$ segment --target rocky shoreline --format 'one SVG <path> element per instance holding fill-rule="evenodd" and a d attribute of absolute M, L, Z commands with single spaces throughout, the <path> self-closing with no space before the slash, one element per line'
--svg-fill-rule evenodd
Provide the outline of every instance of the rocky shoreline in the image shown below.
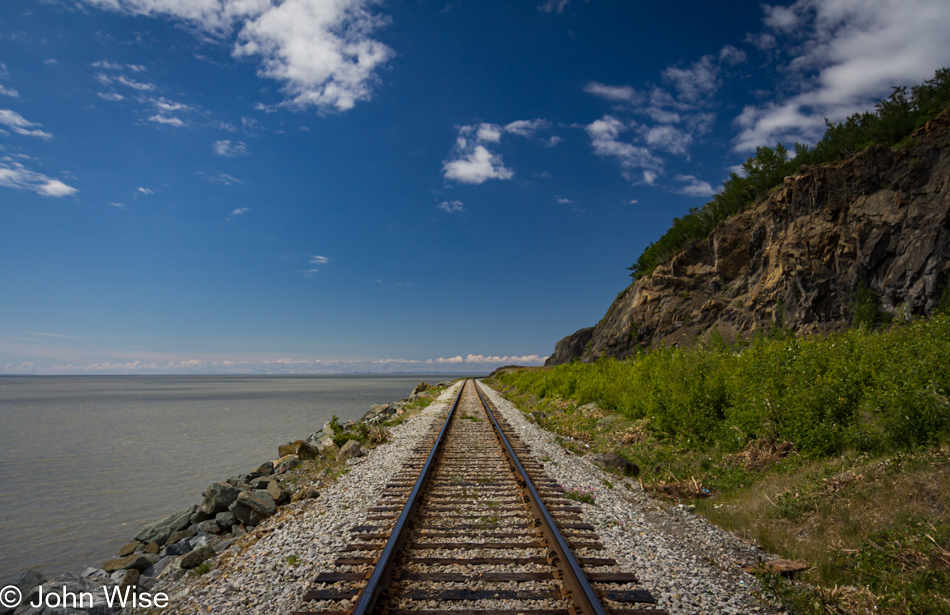
<path fill-rule="evenodd" d="M 77 575 L 63 575 L 23 592 L 33 601 L 43 592 L 86 591 L 102 596 L 91 609 L 31 608 L 16 610 L 17 615 L 106 614 L 257 613 L 282 615 L 308 609 L 302 599 L 315 575 L 333 569 L 335 558 L 346 545 L 349 528 L 362 522 L 395 472 L 402 466 L 414 446 L 450 403 L 460 383 L 446 387 L 432 404 L 405 422 L 388 428 L 388 442 L 371 450 L 356 452 L 344 462 L 339 473 L 316 485 L 312 476 L 300 483 L 302 457 L 338 455 L 348 446 L 352 453 L 357 447 L 334 437 L 335 424 L 279 449 L 285 455 L 250 472 L 209 486 L 202 503 L 167 516 L 143 528 L 116 559 Z M 502 397 L 486 386 L 488 395 L 546 467 L 548 474 L 571 488 L 580 488 L 594 495 L 594 504 L 583 504 L 585 518 L 594 525 L 608 552 L 632 571 L 671 614 L 784 613 L 782 609 L 759 594 L 757 579 L 742 568 L 775 558 L 683 509 L 661 503 L 642 491 L 636 480 L 608 473 L 589 459 L 572 454 Z M 409 402 L 375 406 L 358 423 L 339 425 L 348 433 L 369 429 L 399 415 Z M 109 605 L 106 592 L 134 585 L 145 598 L 167 597 L 167 604 Z"/>
<path fill-rule="evenodd" d="M 167 608 L 167 593 L 161 591 L 163 587 L 180 579 L 190 572 L 197 578 L 212 569 L 216 558 L 239 548 L 239 539 L 262 528 L 268 519 L 298 508 L 300 502 L 321 497 L 313 479 L 330 478 L 330 471 L 313 478 L 300 470 L 302 462 L 318 460 L 354 465 L 366 454 L 359 437 L 368 433 L 369 429 L 404 414 L 406 408 L 431 386 L 421 382 L 406 399 L 387 404 L 374 405 L 357 421 L 338 422 L 335 418 L 305 438 L 278 447 L 279 458 L 261 464 L 251 472 L 211 483 L 204 492 L 201 502 L 164 516 L 146 525 L 112 558 L 95 567 L 88 567 L 78 574 L 67 572 L 48 580 L 36 570 L 25 570 L 12 585 L 4 588 L 0 615 L 81 615 L 104 615 L 121 612 L 135 602 L 136 606 Z M 434 387 L 447 387 L 451 382 L 442 382 Z"/>

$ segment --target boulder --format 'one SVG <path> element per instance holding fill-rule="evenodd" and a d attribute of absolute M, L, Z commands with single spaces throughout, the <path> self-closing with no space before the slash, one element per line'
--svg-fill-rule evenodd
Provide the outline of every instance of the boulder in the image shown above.
<path fill-rule="evenodd" d="M 181 557 L 172 557 L 168 558 L 157 578 L 163 581 L 175 581 L 181 578 L 186 572 L 180 567 Z"/>
<path fill-rule="evenodd" d="M 592 455 L 590 458 L 604 467 L 610 469 L 618 471 L 627 476 L 638 476 L 640 471 L 638 466 L 632 463 L 626 459 L 614 453 L 604 453 L 606 454 Z"/>
<path fill-rule="evenodd" d="M 267 489 L 267 487 L 272 481 L 272 479 L 267 477 L 260 477 L 251 481 L 250 485 L 252 489 Z"/>
<path fill-rule="evenodd" d="M 21 573 L 14 584 L 17 587 L 21 590 L 22 595 L 27 595 L 35 588 L 42 584 L 46 579 L 41 573 L 35 570 L 27 570 Z"/>
<path fill-rule="evenodd" d="M 216 514 L 226 511 L 229 507 L 238 497 L 241 492 L 241 490 L 234 486 L 226 483 L 216 482 L 210 484 L 204 493 L 204 499 L 201 506 L 201 510 L 208 515 L 203 521 L 213 518 Z"/>
<path fill-rule="evenodd" d="M 160 576 L 167 563 L 170 561 L 171 557 L 167 556 L 161 559 L 150 567 L 145 570 L 141 573 L 142 577 L 156 578 Z"/>
<path fill-rule="evenodd" d="M 218 526 L 222 531 L 226 531 L 239 522 L 233 513 L 229 511 L 225 511 L 216 515 L 215 520 Z"/>
<path fill-rule="evenodd" d="M 191 540 L 192 550 L 201 548 L 207 545 L 211 545 L 215 536 L 206 532 L 199 532 L 197 536 Z"/>
<path fill-rule="evenodd" d="M 87 567 L 80 573 L 80 577 L 82 578 L 106 580 L 110 578 L 110 574 L 101 569 L 92 567 Z"/>
<path fill-rule="evenodd" d="M 186 529 L 175 533 L 169 537 L 165 544 L 167 546 L 174 544 L 184 539 L 190 538 L 196 535 L 196 529 Z"/>
<path fill-rule="evenodd" d="M 154 542 L 162 544 L 175 532 L 184 529 L 190 525 L 190 519 L 198 507 L 194 505 L 161 518 L 143 527 L 134 538 L 143 543 Z"/>
<path fill-rule="evenodd" d="M 145 544 L 136 540 L 134 540 L 119 548 L 118 554 L 120 557 L 124 557 L 130 555 L 135 552 L 140 550 Z"/>
<path fill-rule="evenodd" d="M 228 478 L 225 482 L 232 486 L 238 487 L 241 485 L 246 485 L 250 479 L 248 474 L 241 474 Z"/>
<path fill-rule="evenodd" d="M 234 524 L 231 528 L 232 537 L 237 538 L 246 534 L 247 532 L 243 526 L 239 524 Z"/>
<path fill-rule="evenodd" d="M 348 440 L 341 448 L 339 454 L 342 459 L 349 459 L 362 456 L 365 454 L 360 444 L 357 440 Z"/>
<path fill-rule="evenodd" d="M 314 488 L 309 486 L 302 489 L 293 495 L 291 499 L 292 502 L 297 502 L 306 499 L 314 499 L 319 497 L 319 492 Z"/>
<path fill-rule="evenodd" d="M 205 521 L 198 525 L 198 531 L 205 532 L 211 534 L 216 534 L 220 533 L 221 529 L 217 523 L 215 519 L 210 519 Z"/>
<path fill-rule="evenodd" d="M 295 455 L 287 455 L 289 456 L 282 457 L 276 465 L 275 463 L 275 474 L 278 475 L 283 474 L 299 466 L 300 462 L 300 458 Z"/>
<path fill-rule="evenodd" d="M 102 569 L 108 573 L 112 573 L 120 570 L 135 569 L 141 571 L 150 567 L 160 559 L 157 555 L 137 553 L 125 557 L 109 560 L 102 564 Z"/>
<path fill-rule="evenodd" d="M 206 512 L 200 507 L 191 517 L 190 520 L 190 525 L 196 525 L 213 517 L 213 516 Z"/>
<path fill-rule="evenodd" d="M 279 447 L 278 452 L 280 457 L 285 457 L 289 455 L 295 455 L 299 458 L 305 460 L 316 459 L 319 455 L 318 450 L 314 447 L 302 440 L 298 440 Z"/>
<path fill-rule="evenodd" d="M 411 396 L 417 395 L 431 388 L 427 383 L 423 381 L 418 384 L 412 391 Z"/>
<path fill-rule="evenodd" d="M 180 567 L 185 570 L 194 569 L 207 560 L 215 556 L 213 548 L 209 545 L 206 545 L 192 551 L 183 557 L 180 562 Z"/>
<path fill-rule="evenodd" d="M 122 588 L 136 585 L 141 575 L 140 571 L 133 569 L 128 569 L 124 570 L 120 570 L 113 573 L 110 578 L 117 585 Z"/>
<path fill-rule="evenodd" d="M 234 503 L 231 505 L 230 510 L 241 523 L 246 526 L 256 526 L 264 519 L 272 515 L 276 512 L 276 504 L 272 496 L 266 490 L 255 490 L 248 492 L 242 492 Z"/>
<path fill-rule="evenodd" d="M 277 482 L 273 481 L 266 486 L 266 490 L 274 500 L 277 505 L 282 505 L 290 500 L 290 493 L 286 490 Z"/>
<path fill-rule="evenodd" d="M 151 554 L 156 554 L 160 551 L 160 546 L 155 541 L 145 544 L 141 550 L 142 553 Z"/>
<path fill-rule="evenodd" d="M 193 550 L 194 546 L 192 542 L 193 538 L 189 538 L 180 540 L 173 544 L 166 547 L 164 552 L 168 556 L 181 556 Z"/>
<path fill-rule="evenodd" d="M 340 448 L 334 441 L 332 438 L 327 437 L 320 442 L 318 449 L 322 455 L 329 456 L 331 457 L 336 455 Z"/>
<path fill-rule="evenodd" d="M 271 476 L 274 472 L 274 463 L 271 461 L 266 461 L 257 468 L 255 472 L 263 476 Z"/>

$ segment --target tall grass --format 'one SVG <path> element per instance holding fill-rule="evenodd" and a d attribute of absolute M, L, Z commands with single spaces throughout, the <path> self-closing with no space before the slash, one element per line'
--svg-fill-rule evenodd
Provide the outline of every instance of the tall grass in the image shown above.
<path fill-rule="evenodd" d="M 751 441 L 762 438 L 792 442 L 803 453 L 822 457 L 848 450 L 875 452 L 912 448 L 933 443 L 950 432 L 950 315 L 937 313 L 929 319 L 893 326 L 881 332 L 862 327 L 824 337 L 774 339 L 762 338 L 734 347 L 718 341 L 691 349 L 661 348 L 625 361 L 602 359 L 592 364 L 570 363 L 542 371 L 497 374 L 496 380 L 541 398 L 558 397 L 593 403 L 636 420 L 645 419 L 646 428 L 662 439 L 674 439 L 680 446 L 697 450 L 712 445 L 725 452 L 739 450 Z"/>

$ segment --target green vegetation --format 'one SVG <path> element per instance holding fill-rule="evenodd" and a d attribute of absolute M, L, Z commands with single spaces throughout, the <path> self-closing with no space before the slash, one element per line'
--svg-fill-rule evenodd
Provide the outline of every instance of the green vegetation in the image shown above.
<path fill-rule="evenodd" d="M 890 328 L 880 333 L 860 327 L 826 337 L 792 338 L 757 338 L 733 348 L 717 338 L 708 345 L 689 349 L 662 348 L 623 362 L 605 358 L 592 364 L 572 362 L 548 370 L 499 373 L 494 380 L 541 399 L 557 397 L 612 410 L 642 424 L 641 428 L 659 438 L 673 438 L 683 447 L 696 451 L 711 443 L 732 453 L 759 439 L 790 442 L 801 452 L 811 455 L 839 454 L 847 449 L 876 452 L 933 444 L 950 429 L 950 360 L 950 315 L 936 314 L 933 318 Z"/>
<path fill-rule="evenodd" d="M 852 307 L 851 305 L 852 317 L 852 325 L 860 327 L 872 327 L 878 324 L 887 324 L 892 320 L 892 316 L 881 306 L 880 300 L 874 291 L 866 287 L 863 282 L 859 282 L 858 286 L 855 292 Z"/>
<path fill-rule="evenodd" d="M 697 513 L 783 557 L 807 563 L 811 567 L 794 582 L 771 576 L 765 582 L 793 613 L 950 613 L 950 399 L 950 313 L 937 313 L 928 319 L 891 325 L 881 330 L 865 325 L 823 338 L 761 337 L 729 346 L 720 339 L 689 349 L 664 348 L 621 362 L 607 358 L 591 364 L 573 363 L 547 369 L 500 372 L 489 381 L 526 412 L 540 411 L 537 422 L 577 454 L 613 452 L 638 464 L 643 487 L 668 500 L 695 505 Z"/>
<path fill-rule="evenodd" d="M 345 427 L 341 425 L 337 416 L 333 414 L 329 426 L 333 433 L 332 440 L 338 447 L 342 447 L 348 440 L 358 440 L 363 447 L 374 447 L 386 442 L 388 439 L 388 433 L 384 427 L 380 425 L 371 425 L 361 422 L 356 422 Z"/>
<path fill-rule="evenodd" d="M 583 503 L 594 505 L 596 504 L 596 497 L 592 488 L 572 488 L 565 491 L 564 495 L 567 499 Z"/>
<path fill-rule="evenodd" d="M 855 153 L 876 144 L 888 146 L 906 146 L 912 132 L 950 106 L 950 69 L 943 68 L 936 71 L 934 78 L 911 88 L 895 87 L 891 95 L 877 103 L 875 111 L 852 115 L 841 123 L 826 121 L 827 129 L 822 139 L 812 148 L 798 143 L 794 144 L 794 156 L 790 158 L 788 149 L 780 143 L 774 148 L 760 147 L 742 164 L 743 176 L 731 172 L 720 192 L 701 208 L 692 208 L 687 215 L 674 219 L 672 226 L 661 238 L 647 247 L 630 269 L 632 278 L 640 278 L 693 242 L 707 237 L 719 222 L 742 211 L 781 185 L 786 176 L 794 174 L 801 165 L 827 164 L 846 159 Z"/>

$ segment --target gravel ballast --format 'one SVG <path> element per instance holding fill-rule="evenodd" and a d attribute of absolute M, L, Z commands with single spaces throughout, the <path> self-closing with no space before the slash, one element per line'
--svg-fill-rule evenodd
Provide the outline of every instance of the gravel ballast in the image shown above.
<path fill-rule="evenodd" d="M 774 557 L 686 511 L 661 504 L 643 492 L 636 482 L 606 473 L 586 459 L 571 454 L 557 444 L 551 434 L 539 428 L 497 393 L 483 385 L 483 389 L 544 466 L 549 476 L 567 487 L 593 488 L 597 505 L 582 504 L 585 520 L 593 525 L 607 550 L 598 554 L 615 558 L 623 569 L 637 573 L 642 587 L 651 591 L 658 601 L 657 606 L 677 614 L 727 614 L 750 613 L 775 614 L 785 612 L 756 596 L 757 580 L 741 568 Z M 391 441 L 350 462 L 351 471 L 320 491 L 320 498 L 289 505 L 212 560 L 214 569 L 199 577 L 188 575 L 173 583 L 162 582 L 150 591 L 168 593 L 171 605 L 161 613 L 252 613 L 285 615 L 314 608 L 301 599 L 318 573 L 334 570 L 333 563 L 350 541 L 349 529 L 367 520 L 367 507 L 378 505 L 386 484 L 402 467 L 418 440 L 427 434 L 437 416 L 445 410 L 458 390 L 459 382 L 443 392 L 437 400 L 417 416 L 391 429 Z M 611 490 L 603 484 L 605 478 L 615 485 Z"/>

